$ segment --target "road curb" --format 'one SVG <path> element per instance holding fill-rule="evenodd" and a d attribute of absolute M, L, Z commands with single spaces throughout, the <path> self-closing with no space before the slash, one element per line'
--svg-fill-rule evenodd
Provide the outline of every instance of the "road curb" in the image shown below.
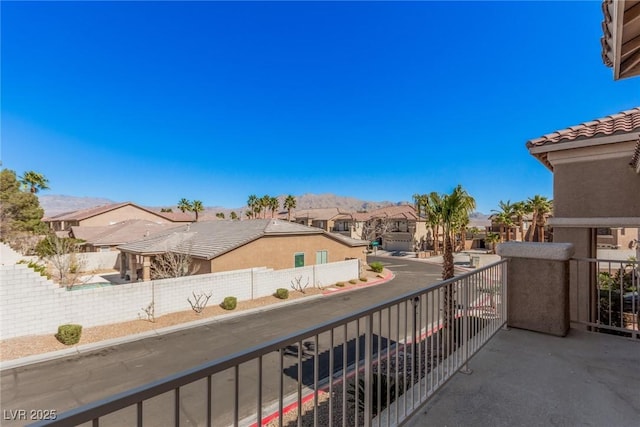
<path fill-rule="evenodd" d="M 296 299 L 295 300 L 278 302 L 264 306 L 227 314 L 223 314 L 180 324 L 101 341 L 93 343 L 77 345 L 69 348 L 46 353 L 38 354 L 16 359 L 0 362 L 0 372 L 10 369 L 27 366 L 33 364 L 82 354 L 151 337 L 156 337 L 197 327 L 216 323 L 243 316 L 277 309 L 287 305 L 298 304 L 319 299 L 338 292 L 351 291 L 388 282 L 396 276 L 390 271 L 384 278 L 370 283 L 365 283 L 344 289 L 338 289 L 334 291 L 324 291 L 320 294 Z"/>

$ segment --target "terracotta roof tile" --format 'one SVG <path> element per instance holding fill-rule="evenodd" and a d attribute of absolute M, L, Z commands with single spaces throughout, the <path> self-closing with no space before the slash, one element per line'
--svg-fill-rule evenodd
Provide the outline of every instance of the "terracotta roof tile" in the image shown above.
<path fill-rule="evenodd" d="M 528 148 L 541 146 L 601 136 L 632 132 L 636 130 L 640 130 L 640 106 L 632 109 L 628 110 L 599 119 L 594 120 L 570 127 L 544 135 L 542 137 L 530 140 L 526 144 Z"/>

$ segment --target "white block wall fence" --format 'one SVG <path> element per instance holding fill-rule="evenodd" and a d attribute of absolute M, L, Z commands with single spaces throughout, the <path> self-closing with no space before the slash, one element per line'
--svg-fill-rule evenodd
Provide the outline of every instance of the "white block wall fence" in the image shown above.
<path fill-rule="evenodd" d="M 208 305 L 220 304 L 226 296 L 236 296 L 240 302 L 273 294 L 277 288 L 285 288 L 291 291 L 292 282 L 299 278 L 303 285 L 309 282 L 309 288 L 316 286 L 326 286 L 359 277 L 359 260 L 346 261 L 282 270 L 271 270 L 264 267 L 226 272 L 197 275 L 179 278 L 101 287 L 92 289 L 79 289 L 70 291 L 60 287 L 22 264 L 0 266 L 0 338 L 5 339 L 31 335 L 54 334 L 60 324 L 75 323 L 88 327 L 146 318 L 144 310 L 151 302 L 153 294 L 155 301 L 155 316 L 192 309 L 186 298 L 192 297 L 192 293 L 212 293 Z"/>

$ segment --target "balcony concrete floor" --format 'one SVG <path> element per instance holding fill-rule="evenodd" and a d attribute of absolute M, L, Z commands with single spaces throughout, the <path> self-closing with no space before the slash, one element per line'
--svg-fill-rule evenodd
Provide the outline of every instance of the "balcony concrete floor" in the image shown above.
<path fill-rule="evenodd" d="M 474 372 L 469 375 L 458 373 L 405 425 L 413 427 L 428 426 L 600 426 L 614 427 L 623 426 L 640 427 L 640 341 L 614 336 L 580 331 L 572 329 L 567 337 L 561 338 L 523 330 L 511 329 L 500 331 L 471 361 L 469 366 Z"/>

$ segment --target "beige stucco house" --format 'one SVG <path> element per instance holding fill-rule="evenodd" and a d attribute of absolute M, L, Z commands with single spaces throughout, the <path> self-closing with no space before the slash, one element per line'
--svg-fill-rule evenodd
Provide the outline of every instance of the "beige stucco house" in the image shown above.
<path fill-rule="evenodd" d="M 192 215 L 180 212 L 174 213 L 157 212 L 137 205 L 131 202 L 118 203 L 106 205 L 59 214 L 51 217 L 43 218 L 43 222 L 47 223 L 50 229 L 56 232 L 66 231 L 70 231 L 73 226 L 86 226 L 90 227 L 101 226 L 107 226 L 123 222 L 129 220 L 145 220 L 161 224 L 171 223 L 172 224 L 179 224 L 188 223 L 194 220 Z"/>
<path fill-rule="evenodd" d="M 640 228 L 640 169 L 637 164 L 640 147 L 640 106 L 626 111 L 548 134 L 529 141 L 527 146 L 531 154 L 553 172 L 554 216 L 548 222 L 554 229 L 554 242 L 575 242 L 578 257 L 596 257 L 598 228 Z"/>
<path fill-rule="evenodd" d="M 640 221 L 640 107 L 554 132 L 529 141 L 527 146 L 531 154 L 553 172 L 554 217 L 549 220 L 549 225 L 553 227 L 553 242 L 573 243 L 576 258 L 598 258 L 598 245 L 603 242 L 602 229 L 617 230 L 634 235 L 637 243 Z M 592 289 L 596 289 L 595 278 L 586 268 L 571 275 L 571 294 L 581 296 L 571 307 L 571 319 L 586 320 L 592 309 L 593 300 L 589 296 Z M 636 245 L 636 255 L 640 257 L 640 248 Z"/>
<path fill-rule="evenodd" d="M 155 257 L 165 253 L 184 254 L 190 257 L 197 274 L 201 274 L 258 267 L 265 267 L 275 269 L 283 269 L 341 261 L 348 259 L 358 259 L 365 263 L 367 242 L 327 232 L 319 228 L 276 219 L 255 219 L 240 221 L 204 221 L 182 226 L 161 232 L 135 242 L 119 246 L 121 253 L 121 275 L 135 281 L 140 277 L 146 281 L 152 278 L 151 266 Z"/>
<path fill-rule="evenodd" d="M 79 239 L 83 241 L 80 247 L 83 252 L 102 252 L 117 251 L 117 246 L 141 239 L 165 230 L 179 226 L 180 224 L 164 222 L 164 223 L 140 219 L 131 219 L 114 224 L 102 226 L 72 226 L 68 234 L 72 238 Z"/>

